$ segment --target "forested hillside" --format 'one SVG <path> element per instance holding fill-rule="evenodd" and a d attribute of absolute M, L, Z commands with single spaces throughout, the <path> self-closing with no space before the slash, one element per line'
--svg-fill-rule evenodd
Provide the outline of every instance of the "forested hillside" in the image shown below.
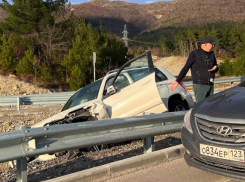
<path fill-rule="evenodd" d="M 0 21 L 3 21 L 6 16 L 7 16 L 7 12 L 5 11 L 0 7 Z"/>
<path fill-rule="evenodd" d="M 96 69 L 96 74 L 97 78 L 104 76 L 109 70 L 114 69 L 125 63 L 126 58 L 127 49 L 123 43 L 115 38 L 112 34 L 108 34 L 101 28 L 95 30 L 85 19 L 74 16 L 71 7 L 67 6 L 65 0 L 49 1 L 35 0 L 29 1 L 15 0 L 14 4 L 10 4 L 5 0 L 3 0 L 2 8 L 9 14 L 0 24 L 0 69 L 3 72 L 16 74 L 18 77 L 22 77 L 28 80 L 41 83 L 46 87 L 61 86 L 65 86 L 71 90 L 75 90 L 88 84 L 93 81 L 93 69 L 92 58 L 93 52 L 97 52 Z"/>
<path fill-rule="evenodd" d="M 121 1 L 112 1 L 112 2 L 104 0 L 105 1 L 97 0 L 92 1 L 76 5 L 71 5 L 74 9 L 74 14 L 78 17 L 83 17 L 89 21 L 91 21 L 97 28 L 100 24 L 103 24 L 108 32 L 110 31 L 118 36 L 122 37 L 122 33 L 124 24 L 127 24 L 128 30 L 130 32 L 130 36 L 136 35 L 141 32 L 149 28 L 153 24 L 157 22 L 157 18 L 154 15 L 147 12 L 139 5 L 125 2 Z"/>
<path fill-rule="evenodd" d="M 159 20 L 159 24 L 154 26 L 155 29 L 164 26 L 188 26 L 192 25 L 199 26 L 212 23 L 222 22 L 229 21 L 240 22 L 245 20 L 245 0 L 202 0 L 203 1 L 197 0 L 175 0 L 170 2 L 168 6 L 164 6 L 164 8 L 157 8 L 157 12 L 154 12 L 162 15 Z M 157 3 L 156 6 L 157 7 Z"/>
<path fill-rule="evenodd" d="M 181 26 L 201 26 L 207 24 L 228 21 L 240 22 L 245 21 L 245 4 L 244 0 L 201 0 L 175 0 L 166 2 L 160 1 L 155 3 L 139 4 L 129 3 L 121 1 L 93 0 L 94 1 L 79 4 L 73 6 L 75 15 L 79 17 L 81 16 L 91 21 L 99 23 L 100 22 L 104 24 L 107 29 L 120 36 L 124 25 L 127 24 L 131 37 L 141 32 L 164 27 L 172 26 L 176 27 Z"/>
<path fill-rule="evenodd" d="M 118 36 L 122 36 L 121 32 L 122 32 L 124 24 L 126 24 L 130 33 L 130 37 L 134 36 L 143 31 L 154 30 L 162 27 L 175 26 L 173 27 L 186 26 L 200 26 L 213 23 L 229 21 L 240 22 L 245 21 L 245 4 L 244 0 L 194 0 L 176 0 L 164 2 L 163 0 L 155 3 L 139 4 L 130 3 L 121 1 L 97 0 L 93 0 L 88 2 L 83 3 L 72 6 L 74 14 L 78 17 L 82 17 L 93 23 L 96 28 L 102 23 L 107 31 L 110 31 Z M 2 14 L 2 10 L 0 10 L 0 14 Z M 6 16 L 5 12 L 2 16 Z M 0 15 L 0 20 L 3 19 Z"/>
<path fill-rule="evenodd" d="M 234 75 L 239 76 L 245 74 L 245 23 L 229 22 L 221 22 L 214 24 L 208 24 L 204 26 L 198 27 L 194 26 L 180 27 L 165 27 L 157 30 L 149 31 L 135 37 L 133 38 L 141 42 L 140 46 L 134 42 L 130 43 L 133 50 L 138 49 L 142 50 L 146 48 L 155 50 L 155 54 L 161 57 L 176 55 L 188 56 L 191 51 L 200 47 L 200 41 L 203 37 L 207 36 L 211 36 L 217 43 L 214 49 L 215 55 L 225 61 L 220 64 L 220 68 L 219 72 L 221 76 L 227 76 Z M 155 44 L 155 47 L 144 43 L 144 42 Z"/>

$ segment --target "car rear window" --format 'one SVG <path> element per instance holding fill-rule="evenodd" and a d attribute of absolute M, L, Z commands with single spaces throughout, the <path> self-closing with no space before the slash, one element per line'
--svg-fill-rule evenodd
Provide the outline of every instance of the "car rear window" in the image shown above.
<path fill-rule="evenodd" d="M 158 82 L 168 80 L 167 76 L 161 72 L 161 71 L 156 68 L 155 69 L 155 74 L 156 82 Z"/>
<path fill-rule="evenodd" d="M 136 68 L 135 70 L 133 70 L 127 71 L 127 72 L 130 76 L 134 82 L 135 82 L 145 77 L 150 74 L 150 72 L 148 68 L 149 67 L 145 68 L 141 69 L 143 68 L 139 69 Z"/>

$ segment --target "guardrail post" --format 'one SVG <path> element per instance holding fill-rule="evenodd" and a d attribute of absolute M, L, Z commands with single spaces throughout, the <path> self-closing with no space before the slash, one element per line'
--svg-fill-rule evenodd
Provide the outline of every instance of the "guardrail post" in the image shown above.
<path fill-rule="evenodd" d="M 233 87 L 233 83 L 235 82 L 231 82 L 231 87 Z"/>
<path fill-rule="evenodd" d="M 153 152 L 153 149 L 154 145 L 153 147 L 154 143 L 154 137 L 147 137 L 145 138 L 144 139 L 144 154 Z"/>
<path fill-rule="evenodd" d="M 20 111 L 20 105 L 24 104 L 23 103 L 23 98 L 19 97 L 17 97 L 17 110 Z"/>
<path fill-rule="evenodd" d="M 17 162 L 17 175 L 16 179 L 17 177 L 17 182 L 27 182 L 27 159 L 25 158 L 21 158 L 23 159 L 18 159 Z"/>
<path fill-rule="evenodd" d="M 17 163 L 16 168 L 17 166 L 16 177 L 16 181 L 19 182 L 27 182 L 27 159 L 25 158 L 20 158 L 22 159 L 17 159 Z M 24 126 L 18 126 L 17 125 L 16 130 L 21 130 L 27 128 Z"/>
<path fill-rule="evenodd" d="M 153 152 L 154 139 L 154 135 L 153 137 L 148 137 L 144 138 L 144 147 L 143 145 L 144 149 L 144 154 Z M 149 115 L 149 113 L 147 113 L 143 112 L 143 115 Z"/>

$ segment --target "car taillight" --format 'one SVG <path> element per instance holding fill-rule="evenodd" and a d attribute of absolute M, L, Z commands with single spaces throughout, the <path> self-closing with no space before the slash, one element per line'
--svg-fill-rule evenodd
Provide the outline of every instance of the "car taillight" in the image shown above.
<path fill-rule="evenodd" d="M 179 82 L 179 83 L 186 91 L 186 87 L 183 82 Z"/>

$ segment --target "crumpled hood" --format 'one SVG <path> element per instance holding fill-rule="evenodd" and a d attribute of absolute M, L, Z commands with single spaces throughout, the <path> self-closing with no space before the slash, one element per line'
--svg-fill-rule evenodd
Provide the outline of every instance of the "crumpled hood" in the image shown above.
<path fill-rule="evenodd" d="M 232 119 L 238 119 L 243 123 L 245 123 L 245 88 L 243 87 L 236 86 L 236 87 L 231 88 L 216 94 L 212 96 L 207 98 L 195 106 L 192 113 L 193 113 L 197 116 L 212 118 L 216 118 L 215 120 L 219 118 L 222 119 L 223 117 L 223 122 L 228 121 L 228 120 L 232 122 Z"/>
<path fill-rule="evenodd" d="M 59 113 L 52 116 L 39 122 L 32 126 L 33 127 L 42 127 L 46 124 L 54 121 L 62 119 L 68 114 L 76 110 L 81 109 L 85 107 L 90 107 L 94 102 L 94 104 L 101 101 L 97 100 L 99 99 L 94 99 L 94 100 L 81 104 L 71 108 Z"/>

